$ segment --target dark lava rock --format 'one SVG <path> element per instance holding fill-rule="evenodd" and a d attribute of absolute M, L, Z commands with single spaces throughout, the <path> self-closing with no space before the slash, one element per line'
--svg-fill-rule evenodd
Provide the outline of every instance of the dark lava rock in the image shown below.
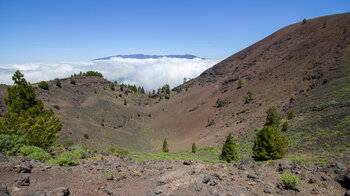
<path fill-rule="evenodd" d="M 8 162 L 7 156 L 5 154 L 1 153 L 0 154 L 0 162 Z"/>
<path fill-rule="evenodd" d="M 336 178 L 336 179 L 341 185 L 343 187 L 347 189 L 350 189 L 350 172 L 346 172 L 348 173 L 338 175 Z"/>
<path fill-rule="evenodd" d="M 60 187 L 58 188 L 57 188 L 53 190 L 50 192 L 51 196 L 69 196 L 70 194 L 69 188 L 65 187 Z"/>
<path fill-rule="evenodd" d="M 16 166 L 15 168 L 18 172 L 19 173 L 31 173 L 33 167 L 30 165 L 18 165 L 20 166 Z"/>
<path fill-rule="evenodd" d="M 191 165 L 192 163 L 192 161 L 186 160 L 182 163 L 185 165 Z"/>
<path fill-rule="evenodd" d="M 265 188 L 264 191 L 266 194 L 271 194 L 271 190 L 267 188 Z"/>
<path fill-rule="evenodd" d="M 205 185 L 206 184 L 211 180 L 210 176 L 206 175 L 206 177 L 205 175 L 202 181 Z"/>
<path fill-rule="evenodd" d="M 30 177 L 29 176 L 25 176 L 21 178 L 20 178 L 17 183 L 19 186 L 29 186 L 30 184 Z"/>
<path fill-rule="evenodd" d="M 0 196 L 10 196 L 10 194 L 8 190 L 6 185 L 4 184 L 0 184 Z"/>
<path fill-rule="evenodd" d="M 283 171 L 287 169 L 291 169 L 293 166 L 293 162 L 289 159 L 283 159 L 283 160 L 279 162 L 279 171 Z"/>

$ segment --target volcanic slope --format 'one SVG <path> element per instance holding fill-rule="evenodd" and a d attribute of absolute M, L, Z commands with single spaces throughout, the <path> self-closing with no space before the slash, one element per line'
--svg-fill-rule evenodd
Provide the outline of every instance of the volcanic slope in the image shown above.
<path fill-rule="evenodd" d="M 290 130 L 290 137 L 296 137 L 291 133 L 298 133 L 304 124 L 310 123 L 316 126 L 316 122 L 311 122 L 314 107 L 324 102 L 328 103 L 334 100 L 340 105 L 330 104 L 331 109 L 318 111 L 327 113 L 318 114 L 317 122 L 336 114 L 338 118 L 337 122 L 317 125 L 325 127 L 336 127 L 338 123 L 343 123 L 341 128 L 346 131 L 344 143 L 349 142 L 349 126 L 345 118 L 349 115 L 349 106 L 346 102 L 350 97 L 349 87 L 350 37 L 350 32 L 346 32 L 345 27 L 350 25 L 350 13 L 346 13 L 317 18 L 290 25 L 276 32 L 260 41 L 224 60 L 205 71 L 198 77 L 187 82 L 173 89 L 170 94 L 170 99 L 165 98 L 165 94 L 155 95 L 132 93 L 127 89 L 121 92 L 119 85 L 115 85 L 114 92 L 110 87 L 111 83 L 102 78 L 92 77 L 77 77 L 75 85 L 71 84 L 69 79 L 62 79 L 62 88 L 56 87 L 54 81 L 49 82 L 49 90 L 37 89 L 38 98 L 43 99 L 47 108 L 53 108 L 61 117 L 64 125 L 60 142 L 67 145 L 78 142 L 96 146 L 116 146 L 136 150 L 160 150 L 163 139 L 167 138 L 171 152 L 190 148 L 194 141 L 200 146 L 215 146 L 223 142 L 228 133 L 232 133 L 237 138 L 246 137 L 264 124 L 267 109 L 272 106 L 277 106 L 278 110 L 285 116 L 288 111 L 295 110 L 297 117 L 289 123 L 296 126 Z M 245 98 L 249 89 L 253 95 L 248 99 Z M 332 89 L 342 91 L 334 96 Z M 5 89 L 3 85 L 1 96 L 5 97 Z M 83 134 L 89 134 L 89 139 L 84 138 Z M 59 110 L 55 109 L 55 105 L 60 106 Z M 242 86 L 237 85 L 241 79 Z M 4 104 L 0 109 L 4 112 Z M 125 99 L 128 105 L 123 105 Z"/>

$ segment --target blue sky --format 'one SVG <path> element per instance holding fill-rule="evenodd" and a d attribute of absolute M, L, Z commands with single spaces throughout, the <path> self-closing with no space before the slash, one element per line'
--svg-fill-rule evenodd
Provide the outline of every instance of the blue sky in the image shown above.
<path fill-rule="evenodd" d="M 277 0 L 266 1 L 182 0 L 150 0 L 144 1 L 126 0 L 120 1 L 98 0 L 32 0 L 0 0 L 0 64 L 42 62 L 85 61 L 110 55 L 139 53 L 148 54 L 190 54 L 215 59 L 223 59 L 267 36 L 277 30 L 287 25 L 298 22 L 305 18 L 312 18 L 325 15 L 348 12 L 350 7 L 350 1 L 322 0 L 285 1 Z"/>

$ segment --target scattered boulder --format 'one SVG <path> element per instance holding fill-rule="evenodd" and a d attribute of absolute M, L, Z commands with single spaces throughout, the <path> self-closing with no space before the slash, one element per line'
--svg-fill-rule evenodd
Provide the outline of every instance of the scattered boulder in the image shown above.
<path fill-rule="evenodd" d="M 0 196 L 10 196 L 10 194 L 8 190 L 6 185 L 4 184 L 0 184 Z"/>
<path fill-rule="evenodd" d="M 58 188 L 57 188 L 51 191 L 50 194 L 52 196 L 69 196 L 70 194 L 69 188 L 67 187 L 60 187 Z"/>
<path fill-rule="evenodd" d="M 28 176 L 23 176 L 25 177 L 21 177 L 18 181 L 17 179 L 17 185 L 20 186 L 29 186 L 30 184 L 30 177 Z"/>
<path fill-rule="evenodd" d="M 15 167 L 15 170 L 19 173 L 31 173 L 32 171 L 32 167 L 33 169 L 32 165 L 22 164 L 24 165 L 19 165 Z"/>
<path fill-rule="evenodd" d="M 283 159 L 283 160 L 279 162 L 279 169 L 277 169 L 281 172 L 285 171 L 283 170 L 291 169 L 293 167 L 293 163 L 290 159 L 286 159 L 287 158 Z"/>

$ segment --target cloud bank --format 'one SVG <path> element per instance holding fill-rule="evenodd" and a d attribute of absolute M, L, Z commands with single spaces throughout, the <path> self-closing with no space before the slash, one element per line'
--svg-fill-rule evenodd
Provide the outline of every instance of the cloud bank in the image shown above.
<path fill-rule="evenodd" d="M 13 74 L 16 70 L 20 70 L 28 81 L 35 83 L 43 80 L 47 81 L 56 78 L 65 78 L 75 73 L 84 72 L 91 70 L 101 72 L 105 78 L 111 81 L 118 81 L 118 83 L 134 84 L 138 86 L 142 86 L 148 90 L 156 89 L 165 84 L 169 84 L 172 88 L 182 83 L 184 78 L 195 78 L 202 72 L 218 62 L 217 60 L 196 58 L 192 59 L 176 58 L 142 59 L 122 58 L 116 57 L 108 60 L 103 60 L 80 62 L 47 63 L 32 63 L 22 64 L 0 65 L 0 83 L 5 84 L 13 84 L 12 77 Z"/>

